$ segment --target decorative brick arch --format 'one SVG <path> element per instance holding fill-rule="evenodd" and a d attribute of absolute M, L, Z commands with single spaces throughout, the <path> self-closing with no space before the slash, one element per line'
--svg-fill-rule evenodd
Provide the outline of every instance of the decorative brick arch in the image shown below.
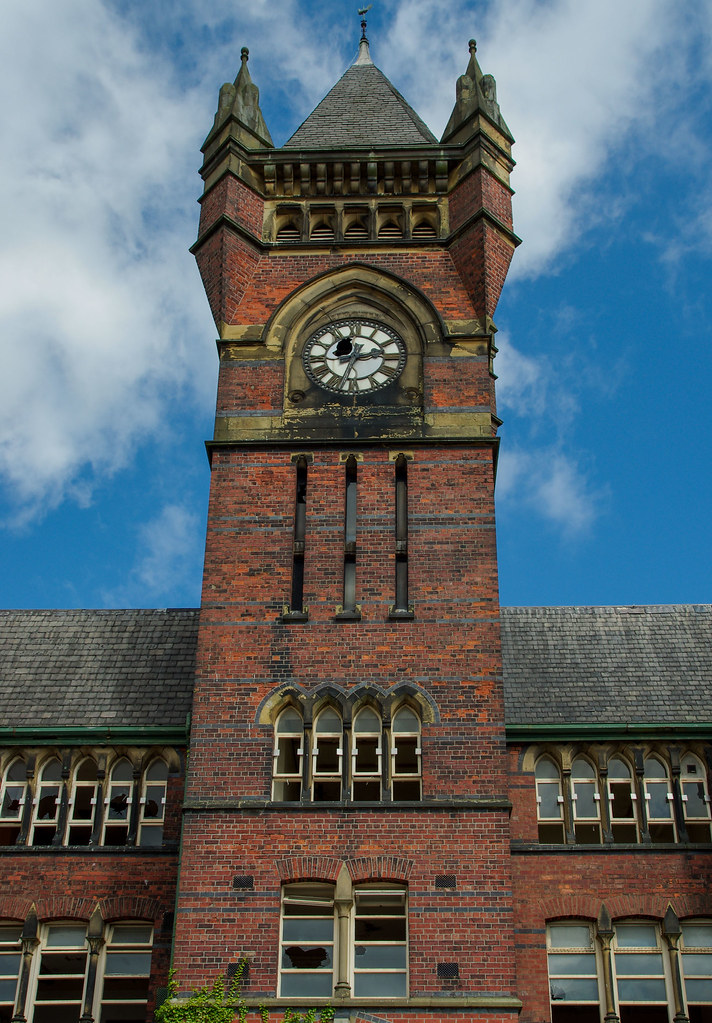
<path fill-rule="evenodd" d="M 371 880 L 383 880 L 407 882 L 413 867 L 413 861 L 401 857 L 386 855 L 375 855 L 368 857 L 363 857 L 346 860 L 346 864 L 353 884 Z"/>
<path fill-rule="evenodd" d="M 606 897 L 605 893 L 594 895 L 585 894 L 575 895 L 567 895 L 540 901 L 539 906 L 543 920 L 548 921 L 559 919 L 581 919 L 596 920 L 604 903 L 613 921 L 638 917 L 662 920 L 670 903 L 679 918 L 699 916 L 712 916 L 712 894 L 702 893 L 670 896 L 665 894 L 629 893 Z"/>
<path fill-rule="evenodd" d="M 96 905 L 95 899 L 66 896 L 54 896 L 56 897 L 41 898 L 36 901 L 38 920 L 43 921 L 58 919 L 72 919 L 88 921 Z"/>
<path fill-rule="evenodd" d="M 163 906 L 155 899 L 146 897 L 126 896 L 120 896 L 98 900 L 103 919 L 108 922 L 125 919 L 159 921 L 163 915 Z"/>
<path fill-rule="evenodd" d="M 302 881 L 323 881 L 336 883 L 339 871 L 342 865 L 341 859 L 317 855 L 306 855 L 285 857 L 276 861 L 276 865 L 281 884 Z"/>
<path fill-rule="evenodd" d="M 9 895 L 2 895 L 0 898 L 0 918 L 7 920 L 15 920 L 24 922 L 30 910 L 32 904 L 32 900 L 23 896 Z"/>

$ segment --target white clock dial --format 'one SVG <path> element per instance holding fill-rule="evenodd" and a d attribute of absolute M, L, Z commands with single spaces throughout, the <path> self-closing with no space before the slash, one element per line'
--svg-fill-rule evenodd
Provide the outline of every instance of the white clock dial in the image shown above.
<path fill-rule="evenodd" d="M 351 318 L 333 322 L 321 328 L 310 337 L 303 350 L 303 365 L 308 376 L 317 385 L 331 392 L 348 395 L 366 394 L 389 385 L 400 376 L 406 362 L 406 350 L 404 342 L 392 328 L 376 321 L 358 318 Z"/>

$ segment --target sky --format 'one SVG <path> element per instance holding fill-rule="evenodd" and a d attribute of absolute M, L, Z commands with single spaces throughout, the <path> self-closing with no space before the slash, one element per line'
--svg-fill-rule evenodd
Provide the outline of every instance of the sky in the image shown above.
<path fill-rule="evenodd" d="M 0 184 L 0 607 L 195 607 L 199 602 L 209 475 L 204 442 L 211 435 L 217 371 L 215 330 L 190 248 L 197 234 L 200 146 L 212 124 L 220 85 L 237 74 L 241 45 L 250 48 L 250 68 L 275 145 L 285 141 L 357 56 L 359 4 L 338 0 L 7 0 L 0 43 Z M 445 127 L 474 36 L 481 68 L 496 78 L 500 108 L 515 138 L 514 214 L 519 246 L 496 313 L 501 450 L 496 494 L 502 604 L 515 605 L 663 604 L 711 601 L 712 413 L 712 2 L 699 0 L 374 0 L 368 30 L 373 59 L 439 137 Z"/>

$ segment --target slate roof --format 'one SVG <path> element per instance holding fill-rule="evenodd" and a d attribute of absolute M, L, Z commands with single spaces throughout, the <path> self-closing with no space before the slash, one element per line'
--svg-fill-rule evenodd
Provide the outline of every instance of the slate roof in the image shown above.
<path fill-rule="evenodd" d="M 75 611 L 41 610 L 0 611 L 0 727 L 75 727 L 160 725 L 182 727 L 191 708 L 198 618 L 197 609 L 171 609 L 167 610 L 79 610 Z"/>
<path fill-rule="evenodd" d="M 507 724 L 542 724 L 671 723 L 692 724 L 712 721 L 712 605 L 681 605 L 675 606 L 501 608 L 506 717 Z"/>
<path fill-rule="evenodd" d="M 508 724 L 694 724 L 712 719 L 712 605 L 682 606 L 501 608 L 506 719 Z M 0 611 L 0 727 L 184 726 L 191 704 L 199 611 L 192 609 L 104 611 Z"/>
<path fill-rule="evenodd" d="M 435 136 L 380 70 L 370 61 L 354 63 L 286 143 L 284 149 L 338 149 L 362 147 L 422 145 L 436 143 Z"/>

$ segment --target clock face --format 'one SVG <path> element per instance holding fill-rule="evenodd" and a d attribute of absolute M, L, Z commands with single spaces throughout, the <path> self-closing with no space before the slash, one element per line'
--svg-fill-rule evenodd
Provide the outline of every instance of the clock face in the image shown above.
<path fill-rule="evenodd" d="M 397 379 L 406 364 L 406 344 L 392 328 L 376 321 L 358 318 L 350 318 L 333 322 L 321 328 L 310 337 L 303 350 L 303 366 L 309 378 L 321 388 L 339 394 L 366 394 L 387 386 Z"/>

